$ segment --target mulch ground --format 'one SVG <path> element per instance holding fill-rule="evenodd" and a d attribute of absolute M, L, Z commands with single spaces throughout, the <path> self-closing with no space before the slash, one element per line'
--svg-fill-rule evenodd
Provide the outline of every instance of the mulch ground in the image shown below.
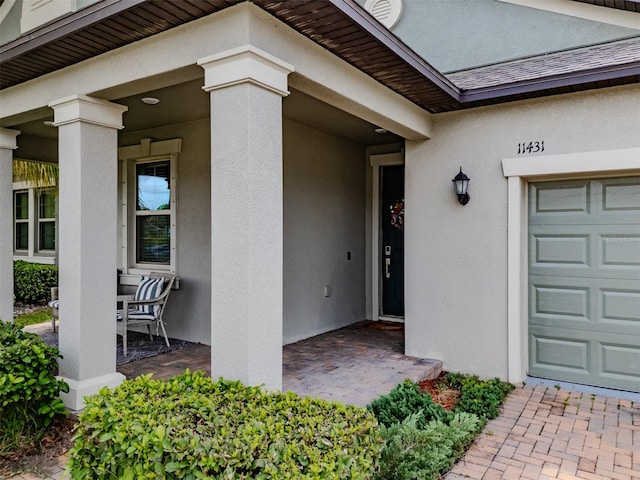
<path fill-rule="evenodd" d="M 435 403 L 442 405 L 447 410 L 452 410 L 457 404 L 459 400 L 459 396 L 460 392 L 457 390 L 449 388 L 445 385 L 444 378 L 448 372 L 443 371 L 437 378 L 430 380 L 424 380 L 419 383 L 420 388 L 430 394 Z"/>
<path fill-rule="evenodd" d="M 48 467 L 53 467 L 57 465 L 56 458 L 70 449 L 72 445 L 71 439 L 73 435 L 73 428 L 75 424 L 75 420 L 71 418 L 59 419 L 53 423 L 39 442 L 31 446 L 26 447 L 14 452 L 4 454 L 0 454 L 0 478 L 8 478 L 14 475 L 25 472 L 40 473 L 46 473 Z"/>

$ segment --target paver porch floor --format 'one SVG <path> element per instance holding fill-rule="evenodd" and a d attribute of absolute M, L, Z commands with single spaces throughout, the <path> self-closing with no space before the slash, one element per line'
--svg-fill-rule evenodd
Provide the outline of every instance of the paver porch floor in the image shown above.
<path fill-rule="evenodd" d="M 407 378 L 417 381 L 439 375 L 441 361 L 404 356 L 404 330 L 401 324 L 394 325 L 384 322 L 360 322 L 350 326 L 287 345 L 283 347 L 283 391 L 293 391 L 299 394 L 364 406 L 380 395 L 388 392 L 395 386 Z M 155 378 L 165 378 L 184 372 L 187 367 L 191 370 L 202 370 L 210 374 L 210 346 L 199 345 L 123 365 L 116 369 L 130 379 L 145 373 L 153 373 Z"/>

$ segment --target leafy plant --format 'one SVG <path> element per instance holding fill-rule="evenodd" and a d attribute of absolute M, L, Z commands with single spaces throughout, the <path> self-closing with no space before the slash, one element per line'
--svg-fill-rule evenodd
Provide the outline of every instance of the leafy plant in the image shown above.
<path fill-rule="evenodd" d="M 377 423 L 373 415 L 361 408 L 297 396 L 293 393 L 268 393 L 257 387 L 245 387 L 240 382 L 220 380 L 215 382 L 201 372 L 187 373 L 165 381 L 152 379 L 149 375 L 125 382 L 114 390 L 105 389 L 86 400 L 86 405 L 80 417 L 67 469 L 72 478 L 175 479 L 215 478 L 224 479 L 342 479 L 346 478 L 367 479 L 372 477 L 381 447 Z"/>
<path fill-rule="evenodd" d="M 0 321 L 0 452 L 7 452 L 27 444 L 34 444 L 46 430 L 55 417 L 67 415 L 64 404 L 58 397 L 60 392 L 68 392 L 68 385 L 63 381 L 56 379 L 53 373 L 57 368 L 58 349 L 47 345 L 36 335 L 25 332 L 16 325 Z"/>
<path fill-rule="evenodd" d="M 396 423 L 388 427 L 381 427 L 381 431 L 385 444 L 380 459 L 380 469 L 376 476 L 377 480 L 389 480 L 438 479 L 442 473 L 448 471 L 462 454 L 480 429 L 482 424 L 476 415 L 465 413 L 458 413 L 454 415 L 448 425 L 438 420 L 431 421 L 422 428 L 418 427 L 422 416 L 419 412 L 409 416 L 400 423 Z"/>
<path fill-rule="evenodd" d="M 464 453 L 468 446 L 486 423 L 487 419 L 498 415 L 498 409 L 505 397 L 514 387 L 497 379 L 482 381 L 476 376 L 470 376 L 459 373 L 449 373 L 437 387 L 441 389 L 452 389 L 460 391 L 460 400 L 455 409 L 455 413 L 448 412 L 433 402 L 427 392 L 423 393 L 418 385 L 408 380 L 399 385 L 387 395 L 378 398 L 368 408 L 373 411 L 382 425 L 381 430 L 385 443 L 380 459 L 376 480 L 394 480 L 437 479 L 453 465 Z"/>
<path fill-rule="evenodd" d="M 409 380 L 406 380 L 396 387 L 387 395 L 382 396 L 373 401 L 368 407 L 374 414 L 380 424 L 389 427 L 396 423 L 400 423 L 409 416 L 416 415 L 417 428 L 423 428 L 428 423 L 433 420 L 439 420 L 447 424 L 451 418 L 452 414 L 448 412 L 441 406 L 435 403 L 427 393 L 423 393 L 417 384 Z"/>
<path fill-rule="evenodd" d="M 497 378 L 486 380 L 481 380 L 476 376 L 469 376 L 456 373 L 449 373 L 445 380 L 454 388 L 458 388 L 461 392 L 460 399 L 456 407 L 455 411 L 462 411 L 472 413 L 485 420 L 494 418 L 498 416 L 500 412 L 499 408 L 507 394 L 515 388 L 511 383 L 504 382 Z"/>
<path fill-rule="evenodd" d="M 58 267 L 54 265 L 49 265 L 33 263 L 17 259 L 14 263 L 14 292 L 17 300 L 42 304 L 46 304 L 51 295 L 51 287 L 57 286 L 58 282 Z"/>

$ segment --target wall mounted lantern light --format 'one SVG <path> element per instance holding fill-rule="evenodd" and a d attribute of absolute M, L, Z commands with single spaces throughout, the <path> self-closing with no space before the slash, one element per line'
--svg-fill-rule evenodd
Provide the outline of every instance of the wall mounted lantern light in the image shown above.
<path fill-rule="evenodd" d="M 465 205 L 470 201 L 470 197 L 467 191 L 470 179 L 467 175 L 463 173 L 461 167 L 459 173 L 452 179 L 458 200 L 461 205 Z"/>

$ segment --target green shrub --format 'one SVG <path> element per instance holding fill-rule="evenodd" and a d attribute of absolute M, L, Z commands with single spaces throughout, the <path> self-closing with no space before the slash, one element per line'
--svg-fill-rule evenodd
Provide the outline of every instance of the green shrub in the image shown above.
<path fill-rule="evenodd" d="M 27 262 L 22 260 L 16 260 L 14 263 L 14 294 L 17 300 L 41 304 L 45 304 L 50 300 L 51 294 L 51 287 L 57 286 L 58 282 L 58 267 L 54 265 L 47 265 Z"/>
<path fill-rule="evenodd" d="M 36 335 L 25 332 L 13 324 L 0 321 L 0 452 L 5 453 L 27 444 L 32 444 L 37 441 L 56 416 L 67 415 L 62 401 L 57 397 L 61 391 L 69 391 L 66 383 L 56 379 L 53 373 L 57 367 L 58 349 L 48 346 Z"/>
<path fill-rule="evenodd" d="M 502 404 L 507 394 L 515 388 L 511 383 L 504 382 L 497 378 L 486 380 L 481 380 L 476 376 L 468 376 L 460 374 L 450 374 L 444 379 L 451 387 L 461 390 L 460 399 L 454 411 L 462 411 L 476 414 L 479 417 L 485 419 L 492 419 L 498 416 L 500 412 L 499 408 Z"/>
<path fill-rule="evenodd" d="M 86 405 L 80 417 L 68 466 L 72 478 L 175 479 L 215 478 L 220 479 L 317 479 L 372 478 L 381 446 L 376 420 L 366 409 L 297 396 L 293 393 L 268 393 L 257 387 L 245 387 L 239 382 L 221 380 L 214 382 L 201 372 L 187 373 L 165 381 L 152 379 L 149 375 L 125 382 L 114 390 L 105 389 L 86 400 Z"/>
<path fill-rule="evenodd" d="M 416 420 L 418 428 L 423 428 L 428 423 L 433 420 L 439 420 L 447 424 L 453 415 L 446 411 L 442 406 L 435 403 L 428 393 L 423 393 L 417 384 L 409 380 L 406 380 L 396 387 L 387 395 L 382 396 L 373 401 L 368 407 L 374 414 L 380 424 L 389 427 L 396 423 L 400 423 L 408 417 L 412 415 L 418 415 Z"/>
<path fill-rule="evenodd" d="M 389 427 L 382 427 L 381 431 L 385 444 L 380 459 L 380 469 L 375 478 L 381 480 L 391 480 L 438 479 L 441 474 L 449 470 L 462 455 L 467 447 L 481 428 L 481 423 L 476 415 L 465 413 L 458 413 L 454 415 L 448 425 L 441 421 L 435 420 L 420 428 L 418 424 L 421 418 L 420 414 L 416 412 L 402 422 L 394 424 Z"/>

